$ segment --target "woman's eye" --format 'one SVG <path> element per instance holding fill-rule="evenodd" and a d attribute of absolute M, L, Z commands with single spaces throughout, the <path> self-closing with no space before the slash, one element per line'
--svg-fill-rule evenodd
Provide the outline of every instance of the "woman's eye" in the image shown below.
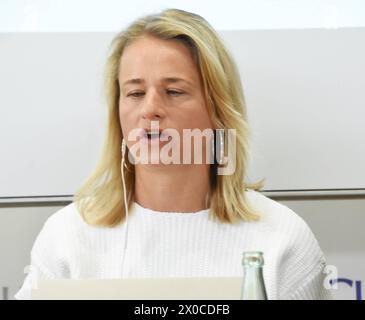
<path fill-rule="evenodd" d="M 138 97 L 142 95 L 143 94 L 145 93 L 142 92 L 134 92 L 130 93 L 126 96 Z"/>
<path fill-rule="evenodd" d="M 180 95 L 184 93 L 179 91 L 173 90 L 167 90 L 166 92 L 170 95 L 174 96 L 178 96 Z M 139 97 L 145 94 L 143 93 L 145 92 L 138 91 L 140 92 L 132 92 L 126 95 L 128 96 L 135 97 Z"/>
<path fill-rule="evenodd" d="M 167 90 L 167 92 L 171 95 L 180 95 L 184 93 L 182 92 L 181 92 L 173 90 Z"/>

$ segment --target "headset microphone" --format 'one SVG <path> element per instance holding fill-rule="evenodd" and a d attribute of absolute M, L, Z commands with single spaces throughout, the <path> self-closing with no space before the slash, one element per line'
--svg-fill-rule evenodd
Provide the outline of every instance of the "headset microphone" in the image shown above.
<path fill-rule="evenodd" d="M 125 255 L 127 250 L 128 238 L 128 216 L 129 216 L 127 199 L 126 192 L 125 182 L 124 173 L 125 160 L 126 150 L 126 143 L 124 138 L 123 137 L 121 150 L 122 152 L 121 172 L 122 177 L 123 187 L 124 203 L 126 215 L 126 225 L 125 240 L 125 244 L 123 253 L 122 270 L 122 278 L 123 276 L 124 269 Z"/>

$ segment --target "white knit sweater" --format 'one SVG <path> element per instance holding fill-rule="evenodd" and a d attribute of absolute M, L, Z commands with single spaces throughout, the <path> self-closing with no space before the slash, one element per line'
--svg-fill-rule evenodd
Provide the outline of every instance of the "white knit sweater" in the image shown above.
<path fill-rule="evenodd" d="M 15 296 L 16 299 L 29 299 L 33 279 L 46 278 L 96 279 L 131 277 L 180 277 L 243 276 L 241 261 L 243 251 L 261 251 L 265 254 L 264 279 L 269 299 L 331 299 L 332 295 L 323 285 L 325 274 L 322 270 L 325 266 L 325 258 L 313 234 L 303 219 L 287 207 L 255 191 L 247 191 L 247 198 L 261 213 L 261 220 L 257 222 L 241 222 L 237 225 L 223 224 L 209 219 L 209 209 L 193 213 L 160 212 L 144 208 L 135 202 L 129 216 L 128 243 L 123 271 L 122 262 L 125 234 L 125 223 L 113 228 L 91 227 L 82 220 L 74 203 L 69 204 L 49 217 L 36 239 L 31 252 L 31 271 L 26 277 L 22 287 Z"/>

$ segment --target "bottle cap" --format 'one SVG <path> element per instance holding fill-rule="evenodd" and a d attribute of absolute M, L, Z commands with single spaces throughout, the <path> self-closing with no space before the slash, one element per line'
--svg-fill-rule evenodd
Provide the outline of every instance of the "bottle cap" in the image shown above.
<path fill-rule="evenodd" d="M 243 266 L 254 267 L 262 267 L 264 264 L 263 252 L 257 251 L 253 251 L 251 252 L 243 252 L 242 262 Z"/>

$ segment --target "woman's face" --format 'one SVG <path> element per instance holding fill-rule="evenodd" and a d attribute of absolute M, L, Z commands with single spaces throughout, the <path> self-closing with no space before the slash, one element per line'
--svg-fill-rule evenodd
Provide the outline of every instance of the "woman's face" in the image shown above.
<path fill-rule="evenodd" d="M 128 138 L 131 130 L 136 129 L 151 128 L 151 121 L 158 121 L 159 129 L 163 130 L 167 128 L 175 129 L 180 135 L 180 156 L 182 160 L 183 129 L 198 129 L 202 131 L 212 126 L 203 92 L 202 85 L 198 69 L 188 48 L 176 41 L 159 39 L 151 36 L 146 37 L 136 40 L 126 47 L 121 58 L 119 79 L 120 89 L 119 112 L 123 134 L 129 149 L 138 142 Z M 160 149 L 167 142 L 160 142 Z M 202 147 L 205 151 L 204 141 Z"/>

